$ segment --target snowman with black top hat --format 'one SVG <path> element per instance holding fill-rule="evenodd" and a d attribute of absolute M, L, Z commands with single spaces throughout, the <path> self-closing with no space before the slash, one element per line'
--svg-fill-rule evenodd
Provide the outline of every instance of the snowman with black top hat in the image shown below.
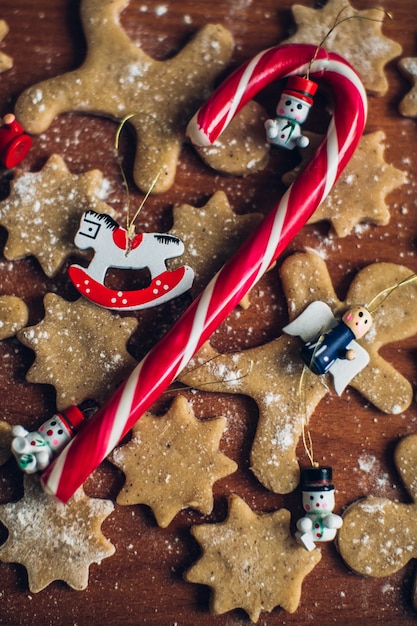
<path fill-rule="evenodd" d="M 314 542 L 325 542 L 334 540 L 338 529 L 341 528 L 343 521 L 339 515 L 332 513 L 335 505 L 334 488 L 332 481 L 332 467 L 313 467 L 301 470 L 301 479 L 300 484 L 302 492 L 302 503 L 305 511 L 305 515 L 297 521 L 297 531 L 295 535 L 297 542 L 309 551 L 311 551 L 316 547 Z"/>

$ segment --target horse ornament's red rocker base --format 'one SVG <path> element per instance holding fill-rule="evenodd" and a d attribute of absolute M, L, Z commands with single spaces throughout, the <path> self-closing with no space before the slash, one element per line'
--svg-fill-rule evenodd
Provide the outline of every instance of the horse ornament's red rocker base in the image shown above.
<path fill-rule="evenodd" d="M 112 310 L 135 310 L 149 308 L 166 302 L 182 294 L 191 288 L 194 276 L 193 270 L 187 266 L 182 266 L 170 272 L 166 266 L 167 259 L 178 257 L 184 252 L 184 245 L 180 239 L 171 235 L 160 233 L 142 233 L 137 235 L 129 242 L 127 230 L 119 226 L 115 220 L 108 215 L 89 210 L 83 213 L 74 241 L 78 248 L 83 249 L 93 248 L 95 253 L 88 267 L 84 268 L 79 265 L 71 265 L 68 270 L 69 275 L 77 290 L 88 299 L 99 305 Z M 148 269 L 151 280 L 148 286 L 141 289 L 124 291 L 110 288 L 105 285 L 106 274 L 109 268 L 133 270 Z"/>

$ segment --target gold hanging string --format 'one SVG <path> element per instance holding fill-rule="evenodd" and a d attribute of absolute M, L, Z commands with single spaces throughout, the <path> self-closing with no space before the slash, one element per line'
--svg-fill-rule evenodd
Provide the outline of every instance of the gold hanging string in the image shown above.
<path fill-rule="evenodd" d="M 114 146 L 117 154 L 117 159 L 123 182 L 126 192 L 127 199 L 128 215 L 130 210 L 130 195 L 129 188 L 125 172 L 123 166 L 119 151 L 119 146 L 121 133 L 125 125 L 129 120 L 133 118 L 135 114 L 129 114 L 124 117 L 119 124 L 118 128 L 116 133 Z"/>
<path fill-rule="evenodd" d="M 318 54 L 320 50 L 324 45 L 326 41 L 337 27 L 343 23 L 352 19 L 356 19 L 377 22 L 382 23 L 384 19 L 378 20 L 380 19 L 359 15 L 351 15 L 343 18 L 339 18 L 342 14 L 350 5 L 345 5 L 337 14 L 333 24 L 329 31 L 326 34 L 318 45 L 312 58 L 309 63 L 305 78 L 309 79 L 310 74 L 312 65 L 316 59 Z M 393 14 L 380 7 L 374 7 L 378 10 L 383 11 L 388 18 L 393 19 Z"/>
<path fill-rule="evenodd" d="M 308 427 L 307 412 L 307 401 L 306 397 L 307 377 L 310 371 L 308 366 L 304 364 L 299 382 L 299 388 L 298 392 L 299 402 L 299 411 L 301 416 L 302 430 L 302 439 L 305 452 L 310 461 L 312 467 L 318 467 L 319 465 L 314 459 L 314 453 L 312 436 Z M 316 346 L 311 357 L 310 363 L 314 362 L 315 355 L 321 344 L 325 335 L 324 329 L 323 328 L 316 342 Z"/>
<path fill-rule="evenodd" d="M 308 370 L 307 366 L 304 366 L 299 381 L 299 411 L 301 415 L 302 431 L 302 440 L 305 452 L 310 461 L 312 467 L 318 467 L 318 463 L 314 461 L 314 454 L 313 443 L 311 433 L 308 427 L 307 416 L 307 411 L 306 390 Z"/>
<path fill-rule="evenodd" d="M 135 236 L 135 222 L 142 209 L 148 198 L 152 192 L 158 180 L 162 170 L 160 170 L 152 181 L 150 186 L 143 199 L 137 209 L 132 219 L 129 219 L 129 213 L 128 211 L 126 223 L 127 221 L 127 233 L 128 246 L 127 255 L 130 250 L 133 240 Z"/>
<path fill-rule="evenodd" d="M 198 387 L 194 386 L 190 386 L 184 385 L 178 388 L 170 388 L 161 393 L 162 395 L 170 393 L 177 391 L 189 391 L 221 383 L 233 383 L 242 380 L 248 376 L 252 372 L 254 363 L 251 359 L 248 370 L 240 376 L 228 379 L 224 379 L 219 381 L 207 381 L 199 383 Z M 206 362 L 205 362 L 189 371 L 191 372 L 196 370 L 200 367 L 204 366 Z M 224 355 L 220 354 L 213 357 L 207 361 L 207 362 Z"/>
<path fill-rule="evenodd" d="M 205 386 L 213 385 L 221 383 L 232 383 L 236 381 L 239 381 L 247 377 L 253 370 L 254 363 L 251 358 L 247 371 L 239 376 L 228 379 L 224 379 L 219 381 L 206 381 L 199 384 L 198 388 Z M 197 365 L 191 369 L 187 370 L 187 375 L 192 373 L 209 363 L 228 354 L 227 352 L 225 353 L 220 353 L 213 356 L 202 363 Z M 186 386 L 181 388 L 184 389 L 189 390 L 197 388 L 192 386 Z"/>
<path fill-rule="evenodd" d="M 126 252 L 126 257 L 131 250 L 133 241 L 135 237 L 135 222 L 139 215 L 143 207 L 153 190 L 162 172 L 162 167 L 159 171 L 151 183 L 149 188 L 134 215 L 132 219 L 130 219 L 131 207 L 129 186 L 119 151 L 119 146 L 121 133 L 126 123 L 134 117 L 140 115 L 136 113 L 132 113 L 125 116 L 120 122 L 116 133 L 114 146 L 116 150 L 118 163 L 126 193 L 127 201 L 126 229 L 127 233 Z"/>
<path fill-rule="evenodd" d="M 413 273 L 398 283 L 395 284 L 382 290 L 373 297 L 369 304 L 365 305 L 365 308 L 368 309 L 371 314 L 385 302 L 385 301 L 391 294 L 393 292 L 400 287 L 405 286 L 411 283 L 417 279 L 417 274 Z M 376 303 L 379 298 L 383 298 L 380 302 Z"/>

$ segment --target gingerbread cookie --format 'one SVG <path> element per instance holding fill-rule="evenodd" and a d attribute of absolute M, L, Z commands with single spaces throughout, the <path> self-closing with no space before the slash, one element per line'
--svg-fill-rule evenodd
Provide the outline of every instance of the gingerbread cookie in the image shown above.
<path fill-rule="evenodd" d="M 267 488 L 278 493 L 288 493 L 297 487 L 299 476 L 296 448 L 302 431 L 303 418 L 308 422 L 320 400 L 328 393 L 331 383 L 328 373 L 324 377 L 311 373 L 306 377 L 304 417 L 300 409 L 300 383 L 303 366 L 300 354 L 301 345 L 299 338 L 285 335 L 259 347 L 221 355 L 206 343 L 179 378 L 185 384 L 209 391 L 244 394 L 254 399 L 259 409 L 259 421 L 251 452 L 251 468 L 260 482 Z M 374 313 L 374 328 L 360 342 L 369 355 L 369 364 L 350 381 L 351 385 L 383 412 L 397 414 L 407 409 L 413 400 L 412 384 L 379 355 L 380 349 L 386 344 L 413 336 L 417 331 L 417 320 L 414 314 L 417 300 L 417 280 L 410 284 L 396 290 Z M 286 259 L 280 271 L 291 319 L 296 318 L 312 301 L 325 301 L 336 315 L 356 304 L 365 304 L 384 289 L 393 286 L 413 273 L 406 267 L 390 263 L 376 263 L 361 270 L 350 285 L 346 299 L 340 302 L 335 292 L 324 261 L 316 253 L 298 253 Z"/>
<path fill-rule="evenodd" d="M 134 167 L 134 179 L 140 189 L 147 192 L 156 176 L 161 173 L 153 192 L 165 192 L 173 184 L 179 154 L 184 138 L 186 124 L 201 103 L 209 94 L 211 84 L 230 59 L 233 47 L 233 40 L 230 32 L 220 25 L 205 25 L 177 55 L 164 61 L 154 60 L 142 51 L 126 34 L 119 21 L 119 15 L 127 4 L 126 0 L 83 0 L 81 4 L 81 16 L 88 49 L 86 60 L 80 68 L 30 87 L 19 98 L 16 105 L 16 115 L 28 132 L 36 134 L 44 132 L 59 114 L 71 111 L 85 112 L 121 120 L 128 115 L 135 114 L 130 122 L 136 131 L 138 142 Z"/>
<path fill-rule="evenodd" d="M 251 452 L 250 467 L 260 482 L 268 489 L 277 493 L 289 493 L 295 489 L 299 481 L 299 469 L 296 452 L 296 448 L 301 431 L 300 401 L 298 393 L 302 371 L 302 365 L 298 355 L 299 349 L 296 343 L 285 335 L 266 344 L 252 349 L 224 354 L 217 353 L 207 342 L 190 362 L 189 370 L 185 369 L 178 379 L 182 382 L 196 388 L 214 392 L 243 394 L 251 397 L 256 403 L 259 409 L 259 417 L 258 426 Z M 307 412 L 309 416 L 327 392 L 319 379 L 309 379 L 308 396 L 309 400 Z"/>
<path fill-rule="evenodd" d="M 80 254 L 73 241 L 83 211 L 89 209 L 115 216 L 113 209 L 100 199 L 100 190 L 103 180 L 102 173 L 98 170 L 92 170 L 82 174 L 71 174 L 62 158 L 54 153 L 48 160 L 40 172 L 33 173 L 18 171 L 11 183 L 10 194 L 4 201 L 0 202 L 0 224 L 8 230 L 8 237 L 3 253 L 9 261 L 32 255 L 36 257 L 46 275 L 53 278 L 68 256 L 76 253 Z"/>
<path fill-rule="evenodd" d="M 369 496 L 351 505 L 343 515 L 343 524 L 338 536 L 338 551 L 348 566 L 358 574 L 371 577 L 382 577 L 391 575 L 403 568 L 412 559 L 417 558 L 417 435 L 409 435 L 397 444 L 394 455 L 395 465 L 412 500 L 411 505 L 381 497 Z M 417 609 L 417 591 L 415 585 L 413 603 Z"/>
<path fill-rule="evenodd" d="M 194 280 L 192 290 L 194 297 L 200 294 L 209 281 L 258 225 L 263 217 L 261 213 L 254 213 L 243 215 L 238 215 L 232 211 L 226 194 L 222 191 L 217 191 L 201 209 L 185 204 L 175 206 L 173 210 L 173 226 L 169 233 L 179 238 L 184 242 L 185 252 L 178 260 L 170 262 L 170 267 L 176 267 L 183 264 L 190 265 L 194 272 Z"/>
<path fill-rule="evenodd" d="M 88 497 L 80 487 L 71 500 L 65 505 L 43 491 L 37 476 L 24 477 L 24 497 L 16 502 L 0 505 L 0 520 L 7 528 L 9 534 L 7 540 L 0 548 L 0 560 L 4 562 L 19 563 L 26 568 L 28 575 L 29 590 L 34 593 L 41 591 L 55 580 L 62 580 L 74 589 L 81 590 L 87 588 L 89 568 L 92 563 L 98 563 L 115 553 L 115 548 L 104 536 L 101 531 L 101 524 L 113 511 L 114 507 L 111 501 Z"/>
<path fill-rule="evenodd" d="M 409 57 L 400 59 L 398 66 L 407 79 L 411 81 L 413 85 L 411 90 L 403 97 L 399 105 L 399 110 L 402 116 L 416 118 L 417 116 L 417 57 Z"/>
<path fill-rule="evenodd" d="M 8 295 L 0 296 L 0 340 L 13 336 L 28 323 L 28 309 L 24 301 L 16 296 Z"/>
<path fill-rule="evenodd" d="M 390 214 L 386 199 L 390 193 L 407 182 L 407 176 L 405 172 L 387 163 L 384 157 L 384 145 L 386 137 L 384 131 L 377 131 L 362 137 L 354 154 L 341 176 L 327 197 L 310 219 L 308 223 L 316 223 L 322 221 L 330 221 L 333 232 L 337 237 L 344 237 L 351 233 L 356 226 L 366 223 L 378 225 L 385 225 L 389 223 Z M 300 151 L 302 162 L 293 170 L 284 175 L 282 180 L 288 187 L 309 162 L 322 138 L 317 134 L 306 132 L 310 140 L 309 146 Z"/>
<path fill-rule="evenodd" d="M 266 165 L 269 153 L 269 147 L 265 140 L 265 134 L 264 125 L 267 115 L 263 108 L 254 101 L 250 101 L 235 117 L 221 135 L 221 137 L 209 147 L 194 146 L 197 152 L 205 163 L 215 170 L 226 174 L 237 175 L 248 175 L 263 169 Z"/>
<path fill-rule="evenodd" d="M 136 365 L 135 359 L 127 352 L 126 344 L 137 327 L 137 319 L 130 317 L 122 318 L 94 305 L 82 298 L 74 302 L 69 302 L 50 292 L 44 298 L 45 314 L 44 319 L 34 326 L 28 327 L 20 331 L 17 335 L 19 341 L 36 352 L 36 360 L 25 376 L 29 382 L 54 385 L 57 395 L 56 402 L 58 410 L 63 410 L 72 405 L 77 405 L 86 400 L 95 400 L 100 404 L 106 400 L 120 383 Z"/>
<path fill-rule="evenodd" d="M 9 69 L 13 66 L 13 61 L 11 57 L 4 53 L 0 51 L 0 73 Z M 9 28 L 7 24 L 4 20 L 0 20 L 0 44 L 9 31 Z"/>
<path fill-rule="evenodd" d="M 202 421 L 197 419 L 190 403 L 182 396 L 177 396 L 166 414 L 158 416 L 148 412 L 140 418 L 133 430 L 133 436 L 129 443 L 116 449 L 111 456 L 111 461 L 125 473 L 126 481 L 117 498 L 117 503 L 123 505 L 146 504 L 152 507 L 158 526 L 167 527 L 179 511 L 188 507 L 193 508 L 204 514 L 211 514 L 214 502 L 212 488 L 214 482 L 236 471 L 238 465 L 219 451 L 219 443 L 226 424 L 226 419 L 221 417 Z"/>
<path fill-rule="evenodd" d="M 291 8 L 296 26 L 296 33 L 281 43 L 285 44 L 294 43 L 320 44 L 325 37 L 334 26 L 336 22 L 340 22 L 327 38 L 324 45 L 327 50 L 339 54 L 352 64 L 359 74 L 367 91 L 380 96 L 384 95 L 388 89 L 388 84 L 384 71 L 385 66 L 388 62 L 401 54 L 402 48 L 400 44 L 390 39 L 382 34 L 382 24 L 386 16 L 385 12 L 374 8 L 360 11 L 354 10 L 347 0 L 330 0 L 318 9 L 296 4 Z"/>
<path fill-rule="evenodd" d="M 212 591 L 210 606 L 212 613 L 219 614 L 238 608 L 244 609 L 253 622 L 257 622 L 262 611 L 272 611 L 275 607 L 280 606 L 289 613 L 295 612 L 300 602 L 302 582 L 322 558 L 319 550 L 307 551 L 296 542 L 290 531 L 290 513 L 285 508 L 271 513 L 255 513 L 238 495 L 231 495 L 229 499 L 229 510 L 227 520 L 218 524 L 204 524 L 192 527 L 191 532 L 203 549 L 203 555 L 185 574 L 186 581 L 208 585 Z"/>

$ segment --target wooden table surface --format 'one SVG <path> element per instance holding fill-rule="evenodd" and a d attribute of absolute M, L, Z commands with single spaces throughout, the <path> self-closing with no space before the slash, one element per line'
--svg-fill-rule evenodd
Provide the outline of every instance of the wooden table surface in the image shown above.
<path fill-rule="evenodd" d="M 220 449 L 240 464 L 237 473 L 215 484 L 215 507 L 212 516 L 204 517 L 190 510 L 182 511 L 167 529 L 158 528 L 148 507 L 118 507 L 103 525 L 103 531 L 116 547 L 116 555 L 91 568 L 88 590 L 79 593 L 57 581 L 38 594 L 30 594 L 23 566 L 0 563 L 0 624 L 67 625 L 88 626 L 92 624 L 174 626 L 228 626 L 251 623 L 241 609 L 217 617 L 208 614 L 209 589 L 184 582 L 183 573 L 200 554 L 188 531 L 191 524 L 225 519 L 227 495 L 237 492 L 254 510 L 269 511 L 285 506 L 295 515 L 300 515 L 300 497 L 297 492 L 283 496 L 268 492 L 252 477 L 247 460 L 258 414 L 254 403 L 246 397 L 206 393 L 201 404 L 201 418 L 222 414 L 233 416 Z M 307 226 L 292 244 L 286 254 L 308 247 L 325 250 L 327 264 L 340 298 L 344 297 L 349 282 L 359 269 L 377 260 L 403 263 L 416 272 L 416 186 L 417 134 L 416 121 L 399 116 L 398 103 L 411 86 L 392 61 L 385 69 L 390 91 L 383 97 L 369 97 L 370 111 L 366 132 L 383 130 L 386 135 L 386 161 L 407 172 L 409 182 L 387 197 L 392 219 L 388 226 L 369 226 L 331 244 L 327 238 L 329 225 Z M 398 438 L 417 431 L 415 401 L 408 411 L 396 416 L 382 414 L 351 389 L 340 397 L 329 393 L 313 415 L 311 426 L 320 460 L 332 465 L 337 479 L 336 513 L 360 497 L 371 494 L 409 502 L 391 459 Z M 197 28 L 208 22 L 221 23 L 231 30 L 236 42 L 231 68 L 287 37 L 292 24 L 290 0 L 168 0 L 160 3 L 132 0 L 121 19 L 129 35 L 149 54 L 162 60 L 177 50 Z M 414 561 L 387 579 L 364 578 L 350 573 L 332 544 L 322 544 L 322 561 L 304 581 L 300 606 L 293 615 L 277 608 L 271 613 L 262 613 L 258 623 L 263 626 L 304 625 L 415 624 L 417 616 L 411 602 L 416 565 Z M 0 16 L 11 28 L 0 49 L 14 58 L 14 68 L 1 74 L 0 114 L 11 111 L 18 95 L 29 85 L 80 66 L 87 51 L 79 17 L 79 0 L 1 0 Z M 245 178 L 217 175 L 203 165 L 189 145 L 183 151 L 173 189 L 148 201 L 143 216 L 150 229 L 170 229 L 172 205 L 183 202 L 201 207 L 217 189 L 225 190 L 235 212 L 261 211 L 266 213 L 283 191 L 279 181 L 293 155 L 272 160 L 262 173 Z M 60 154 L 74 174 L 99 167 L 112 185 L 107 202 L 120 212 L 126 201 L 112 147 L 116 125 L 112 121 L 80 115 L 63 115 L 40 137 L 35 137 L 32 151 L 22 165 L 23 170 L 38 171 L 52 152 Z M 53 388 L 25 383 L 25 374 L 34 356 L 13 338 L 0 343 L 1 419 L 31 427 L 42 423 L 55 409 Z M 215 345 L 221 350 L 255 346 L 279 336 L 287 317 L 277 266 L 254 289 L 252 306 L 242 313 L 231 336 L 224 325 L 215 336 Z M 64 296 L 70 293 L 64 269 L 55 280 L 46 279 L 35 259 L 28 258 L 12 264 L 0 262 L 0 293 L 14 293 L 24 298 L 30 309 L 30 325 L 42 320 L 42 298 L 51 289 Z M 394 19 L 385 21 L 383 32 L 403 46 L 403 56 L 417 56 L 417 22 L 415 0 L 396 0 L 392 5 L 383 0 L 382 7 L 393 11 Z M 165 307 L 152 313 L 136 314 L 141 324 L 129 348 L 138 360 L 170 323 L 167 313 L 178 314 L 176 307 Z M 384 356 L 415 385 L 417 381 L 417 337 L 384 348 Z M 85 486 L 90 495 L 115 499 L 123 480 L 116 468 L 105 462 Z M 6 502 L 22 496 L 21 477 L 12 461 L 0 469 L 0 502 Z M 380 4 L 370 0 L 358 0 L 354 7 L 361 10 Z M 2 171 L 1 199 L 8 195 L 8 175 Z M 273 113 L 274 97 L 272 88 L 265 103 Z M 279 307 L 264 307 L 264 303 L 274 296 Z M 0 253 L 7 237 L 4 228 L 0 232 Z M 131 190 L 134 202 L 142 196 Z M 358 460 L 369 459 L 367 466 Z M 8 534 L 2 529 L 0 539 Z"/>

